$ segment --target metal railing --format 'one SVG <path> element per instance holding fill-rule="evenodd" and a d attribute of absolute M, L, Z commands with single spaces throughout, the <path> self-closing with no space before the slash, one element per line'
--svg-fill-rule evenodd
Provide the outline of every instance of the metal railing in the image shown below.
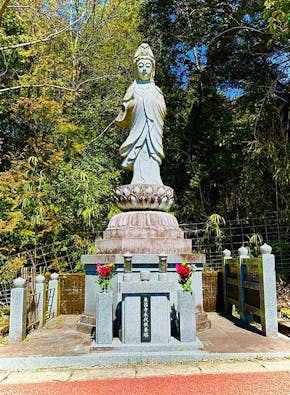
<path fill-rule="evenodd" d="M 52 312 L 52 308 L 55 295 L 55 289 L 53 288 L 54 289 L 49 289 L 47 293 L 47 305 L 46 318 L 46 322 L 53 318 L 54 318 L 54 313 Z"/>
<path fill-rule="evenodd" d="M 40 294 L 36 293 L 29 293 L 27 297 L 27 332 L 32 331 L 30 330 L 35 329 L 38 327 L 39 321 L 38 313 L 38 309 Z"/>

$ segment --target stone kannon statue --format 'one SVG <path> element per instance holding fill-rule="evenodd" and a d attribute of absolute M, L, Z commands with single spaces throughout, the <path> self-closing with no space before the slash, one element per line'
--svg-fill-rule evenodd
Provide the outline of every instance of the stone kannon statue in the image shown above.
<path fill-rule="evenodd" d="M 185 239 L 183 234 L 174 215 L 168 213 L 174 202 L 174 192 L 172 188 L 163 184 L 160 175 L 160 165 L 164 155 L 162 141 L 164 120 L 166 112 L 166 106 L 161 90 L 154 84 L 155 60 L 149 45 L 143 43 L 138 48 L 134 58 L 135 81 L 130 85 L 124 97 L 122 109 L 116 120 L 117 125 L 130 128 L 129 135 L 120 148 L 120 153 L 123 159 L 123 167 L 134 172 L 131 184 L 117 186 L 114 190 L 114 197 L 116 205 L 123 211 L 115 215 L 111 218 L 107 228 L 103 235 L 103 239 L 96 240 L 96 246 L 97 250 L 107 254 L 122 254 L 128 251 L 135 253 L 159 253 L 163 251 L 167 253 L 191 253 L 191 239 Z"/>
<path fill-rule="evenodd" d="M 127 138 L 120 148 L 120 153 L 123 160 L 122 167 L 133 171 L 133 178 L 130 184 L 148 184 L 163 185 L 160 174 L 160 165 L 164 155 L 162 141 L 164 120 L 166 112 L 166 107 L 163 95 L 160 89 L 154 84 L 155 66 L 155 58 L 149 45 L 145 43 L 140 45 L 135 54 L 133 64 L 136 77 L 135 81 L 130 85 L 124 97 L 121 111 L 116 119 L 116 124 L 121 127 L 130 127 L 130 132 Z"/>

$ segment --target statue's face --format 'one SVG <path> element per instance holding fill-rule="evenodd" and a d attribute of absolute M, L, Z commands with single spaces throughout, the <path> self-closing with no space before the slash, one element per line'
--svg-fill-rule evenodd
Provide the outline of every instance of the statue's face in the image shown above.
<path fill-rule="evenodd" d="M 152 74 L 153 68 L 152 62 L 150 60 L 146 59 L 140 59 L 137 63 L 137 76 L 139 80 L 144 81 L 150 80 Z"/>

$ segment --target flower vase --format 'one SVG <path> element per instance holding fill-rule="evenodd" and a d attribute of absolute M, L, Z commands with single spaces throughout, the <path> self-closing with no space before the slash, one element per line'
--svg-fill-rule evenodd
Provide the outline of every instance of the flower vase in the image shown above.
<path fill-rule="evenodd" d="M 194 342 L 196 339 L 196 327 L 195 308 L 195 304 L 194 295 L 192 292 L 188 292 L 180 289 L 177 293 L 177 304 L 179 319 L 179 324 L 180 342 Z"/>
<path fill-rule="evenodd" d="M 97 344 L 111 344 L 113 339 L 113 295 L 112 291 L 108 290 L 107 289 L 107 293 L 104 289 L 103 292 L 97 292 L 96 299 L 96 336 L 95 340 Z"/>

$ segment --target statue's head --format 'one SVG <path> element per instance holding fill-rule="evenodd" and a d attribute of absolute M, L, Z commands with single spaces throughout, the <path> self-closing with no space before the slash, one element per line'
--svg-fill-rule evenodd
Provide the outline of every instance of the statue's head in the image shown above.
<path fill-rule="evenodd" d="M 154 81 L 155 71 L 155 59 L 152 51 L 149 45 L 145 43 L 142 43 L 138 48 L 135 54 L 133 65 L 134 63 L 134 68 L 135 74 L 137 79 L 143 81 Z"/>

